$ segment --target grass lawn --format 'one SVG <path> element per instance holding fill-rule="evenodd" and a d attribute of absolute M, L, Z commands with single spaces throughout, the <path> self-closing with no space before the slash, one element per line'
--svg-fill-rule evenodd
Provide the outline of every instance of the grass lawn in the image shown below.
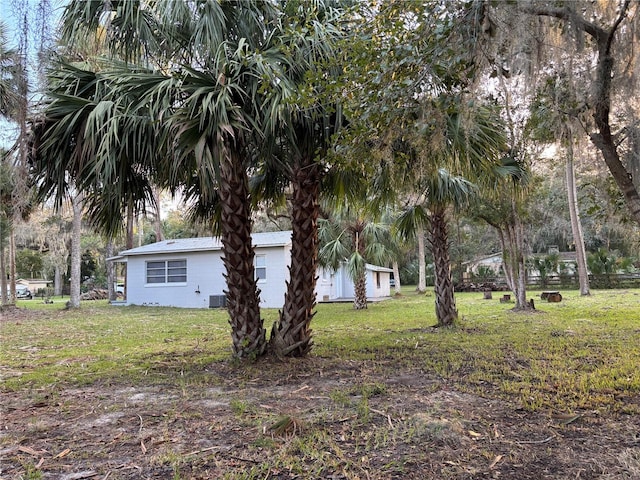
<path fill-rule="evenodd" d="M 537 312 L 514 313 L 511 304 L 484 299 L 481 293 L 456 294 L 461 321 L 456 329 L 434 329 L 434 297 L 405 290 L 402 296 L 354 312 L 350 304 L 319 304 L 313 324 L 315 345 L 310 357 L 281 363 L 267 357 L 249 365 L 231 361 L 229 328 L 226 311 L 143 307 L 113 307 L 104 302 L 84 302 L 79 310 L 63 311 L 64 301 L 46 305 L 34 300 L 18 302 L 19 311 L 4 312 L 0 326 L 0 372 L 4 425 L 0 438 L 0 478 L 86 478 L 159 478 L 638 478 L 640 474 L 640 290 L 601 290 L 583 298 L 575 291 L 563 291 L 562 303 L 536 302 Z M 263 310 L 266 327 L 278 317 L 276 310 Z"/>

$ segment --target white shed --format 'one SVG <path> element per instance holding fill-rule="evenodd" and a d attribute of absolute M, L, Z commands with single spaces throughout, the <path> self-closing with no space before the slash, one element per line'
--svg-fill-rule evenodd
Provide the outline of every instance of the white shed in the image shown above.
<path fill-rule="evenodd" d="M 196 308 L 224 307 L 226 284 L 224 277 L 225 270 L 222 258 L 222 243 L 219 237 L 194 238 L 167 240 L 123 251 L 117 256 L 107 260 L 126 263 L 126 297 L 124 301 L 114 302 L 123 305 L 151 305 Z M 289 271 L 291 248 L 291 231 L 254 233 L 252 237 L 255 249 L 255 268 L 260 294 L 260 306 L 264 308 L 279 308 L 283 306 Z M 316 293 L 318 301 L 334 301 L 338 299 L 353 297 L 353 284 L 343 268 L 334 273 L 319 271 Z M 367 296 L 371 298 L 389 297 L 390 292 L 390 269 L 367 265 Z"/>
<path fill-rule="evenodd" d="M 345 266 L 343 265 L 335 272 L 320 267 L 316 286 L 316 290 L 318 301 L 333 301 L 341 299 L 354 298 L 354 284 L 349 275 Z M 390 296 L 390 280 L 393 270 L 388 268 L 366 264 L 366 281 L 367 297 L 371 299 L 381 298 Z"/>

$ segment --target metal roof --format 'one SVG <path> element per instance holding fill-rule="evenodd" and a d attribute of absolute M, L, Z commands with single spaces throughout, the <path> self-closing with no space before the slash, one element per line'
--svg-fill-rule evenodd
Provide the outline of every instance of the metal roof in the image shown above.
<path fill-rule="evenodd" d="M 389 268 L 370 264 L 367 263 L 365 267 L 367 269 L 371 271 L 382 272 L 393 273 L 393 270 Z"/>
<path fill-rule="evenodd" d="M 123 257 L 142 255 L 172 253 L 203 251 L 214 251 L 222 249 L 222 242 L 220 237 L 196 237 L 198 238 L 170 239 L 138 247 L 120 252 L 117 257 Z M 279 231 L 277 232 L 272 232 L 252 233 L 252 239 L 255 247 L 273 247 L 289 245 L 291 242 L 291 231 Z M 114 260 L 117 258 L 113 257 L 109 260 Z"/>

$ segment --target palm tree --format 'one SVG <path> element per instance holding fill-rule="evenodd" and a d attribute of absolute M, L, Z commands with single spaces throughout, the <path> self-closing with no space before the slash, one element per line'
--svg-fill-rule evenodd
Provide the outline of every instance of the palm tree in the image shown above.
<path fill-rule="evenodd" d="M 247 170 L 263 138 L 260 126 L 267 123 L 263 117 L 274 117 L 283 98 L 287 97 L 288 80 L 282 72 L 287 60 L 277 47 L 278 10 L 272 2 L 202 2 L 162 0 L 151 4 L 140 2 L 92 2 L 73 0 L 66 8 L 63 20 L 63 35 L 69 42 L 87 35 L 87 31 L 104 39 L 111 52 L 128 61 L 143 60 L 145 69 L 125 64 L 102 73 L 96 85 L 104 89 L 104 95 L 86 107 L 94 112 L 95 122 L 85 124 L 80 143 L 67 135 L 66 145 L 82 145 L 70 153 L 86 160 L 86 168 L 73 171 L 83 188 L 95 194 L 87 196 L 90 202 L 106 196 L 107 208 L 97 205 L 93 212 L 109 218 L 104 212 L 122 212 L 130 197 L 146 199 L 150 183 L 147 178 L 173 190 L 182 187 L 197 201 L 193 211 L 211 217 L 218 213 L 227 277 L 227 296 L 232 332 L 234 354 L 239 357 L 255 357 L 265 352 L 266 342 L 254 272 Z M 124 177 L 131 180 L 118 189 L 104 182 L 107 173 L 119 172 L 126 165 L 133 173 Z M 57 168 L 55 177 L 58 186 L 64 187 L 64 168 Z M 96 185 L 102 185 L 101 195 L 96 193 Z M 49 142 L 55 143 L 54 137 L 49 135 Z M 119 138 L 125 132 L 126 140 Z"/>
<path fill-rule="evenodd" d="M 396 228 L 405 237 L 413 237 L 420 227 L 425 228 L 428 234 L 428 241 L 433 257 L 434 262 L 436 309 L 437 326 L 453 326 L 459 317 L 455 303 L 449 248 L 447 212 L 450 206 L 461 208 L 467 203 L 475 188 L 469 181 L 459 176 L 453 176 L 445 169 L 439 169 L 436 175 L 427 179 L 423 184 L 424 189 L 419 200 L 412 206 L 404 210 L 396 222 Z"/>
<path fill-rule="evenodd" d="M 13 229 L 14 220 L 18 217 L 26 217 L 29 213 L 30 208 L 29 201 L 30 197 L 28 184 L 25 180 L 27 167 L 24 160 L 27 105 L 27 79 L 24 59 L 18 50 L 10 48 L 6 32 L 6 26 L 0 21 L 0 118 L 18 123 L 19 133 L 12 150 L 17 151 L 17 156 L 4 151 L 1 158 L 4 177 L 10 176 L 12 186 L 9 196 L 4 198 L 7 202 L 3 207 L 2 220 L 0 226 L 3 230 L 0 234 L 0 253 L 3 257 L 0 267 L 1 274 L 0 287 L 3 304 L 15 302 L 16 293 L 15 288 L 15 241 Z M 5 245 L 8 239 L 9 264 L 7 273 L 7 267 L 4 263 Z M 6 285 L 9 278 L 10 284 Z"/>
<path fill-rule="evenodd" d="M 289 199 L 292 231 L 291 264 L 284 305 L 272 329 L 270 344 L 272 351 L 278 356 L 304 356 L 310 351 L 312 344 L 310 324 L 315 313 L 316 297 L 315 289 L 317 269 L 319 200 L 322 181 L 328 170 L 326 156 L 331 144 L 331 136 L 340 128 L 342 115 L 339 106 L 327 99 L 323 87 L 328 71 L 331 76 L 336 76 L 336 67 L 327 68 L 330 63 L 335 64 L 335 45 L 341 34 L 338 23 L 343 11 L 321 1 L 314 2 L 282 1 L 284 30 L 281 37 L 282 47 L 287 54 L 287 75 L 295 89 L 291 98 L 282 105 L 277 123 L 267 126 L 272 132 L 266 138 L 271 140 L 273 153 L 262 165 L 262 169 L 253 179 L 253 191 L 256 197 L 274 201 L 287 194 Z"/>
<path fill-rule="evenodd" d="M 447 213 L 450 206 L 459 208 L 463 206 L 474 189 L 471 180 L 477 183 L 487 182 L 508 171 L 501 162 L 505 145 L 505 138 L 498 112 L 490 106 L 480 104 L 464 106 L 462 96 L 442 94 L 430 106 L 432 119 L 426 122 L 418 122 L 419 133 L 406 132 L 402 140 L 396 140 L 391 144 L 394 181 L 405 185 L 404 197 L 397 200 L 403 203 L 396 227 L 404 237 L 415 236 L 425 229 L 428 235 L 427 240 L 434 258 L 437 326 L 449 326 L 456 322 L 458 315 L 454 299 L 448 243 Z"/>
<path fill-rule="evenodd" d="M 1 150 L 0 165 L 0 305 L 3 306 L 10 304 L 9 300 L 7 278 L 7 267 L 5 261 L 5 250 L 8 243 L 11 229 L 11 222 L 13 217 L 12 200 L 12 195 L 14 183 L 13 177 L 14 173 L 8 162 L 4 161 L 7 153 Z"/>
<path fill-rule="evenodd" d="M 565 173 L 568 207 L 575 250 L 580 291 L 581 295 L 590 295 L 589 278 L 587 269 L 586 252 L 578 202 L 574 161 L 574 144 L 577 138 L 575 131 L 578 120 L 564 113 L 575 109 L 574 105 L 578 103 L 566 77 L 559 76 L 547 78 L 537 95 L 531 109 L 531 115 L 528 120 L 526 129 L 536 140 L 547 143 L 552 143 L 558 141 L 565 151 Z"/>
<path fill-rule="evenodd" d="M 343 206 L 334 211 L 330 218 L 319 220 L 319 237 L 320 241 L 319 260 L 320 265 L 335 271 L 342 265 L 346 265 L 348 273 L 354 284 L 354 309 L 359 310 L 367 308 L 366 284 L 366 263 L 387 264 L 393 260 L 392 240 L 389 225 L 370 221 L 368 209 L 358 204 L 352 204 Z"/>

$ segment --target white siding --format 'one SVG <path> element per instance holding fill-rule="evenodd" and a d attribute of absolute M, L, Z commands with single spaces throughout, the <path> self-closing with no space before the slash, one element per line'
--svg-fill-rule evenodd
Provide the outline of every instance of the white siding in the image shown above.
<path fill-rule="evenodd" d="M 209 308 L 210 296 L 222 296 L 226 287 L 224 276 L 225 272 L 220 242 L 215 238 L 197 238 L 189 239 L 168 240 L 122 252 L 118 257 L 112 257 L 109 261 L 124 261 L 127 265 L 127 298 L 117 304 L 170 306 L 192 308 Z M 255 235 L 256 244 L 255 253 L 263 264 L 266 272 L 266 278 L 258 280 L 257 285 L 260 290 L 260 306 L 264 308 L 282 308 L 290 272 L 289 268 L 291 257 L 290 232 L 274 232 Z M 323 272 L 319 268 L 316 286 L 317 302 L 354 297 L 354 286 L 343 265 L 337 272 Z M 171 260 L 186 260 L 187 282 L 173 283 L 146 283 L 146 262 L 151 261 L 168 261 Z M 389 269 L 367 265 L 367 296 L 371 298 L 388 297 L 390 290 L 389 280 L 390 276 Z M 380 287 L 376 283 L 376 275 L 380 275 Z"/>
<path fill-rule="evenodd" d="M 225 288 L 223 273 L 223 265 L 220 252 L 195 252 L 132 256 L 127 260 L 127 304 L 169 306 L 193 308 L 209 308 L 209 295 L 222 295 Z M 155 261 L 178 260 L 186 258 L 187 266 L 187 282 L 171 284 L 146 284 L 146 261 Z"/>
<path fill-rule="evenodd" d="M 223 295 L 226 288 L 224 277 L 224 268 L 221 251 L 205 251 L 201 252 L 178 252 L 170 254 L 161 254 L 130 256 L 127 262 L 127 304 L 169 306 L 192 308 L 208 308 L 210 295 Z M 260 292 L 260 306 L 264 308 L 280 308 L 284 303 L 285 282 L 288 278 L 289 249 L 284 247 L 275 247 L 263 248 L 257 247 L 256 255 L 265 255 L 267 279 L 258 281 Z M 171 284 L 146 284 L 146 261 L 178 260 L 187 259 L 187 282 Z"/>
<path fill-rule="evenodd" d="M 256 255 L 265 255 L 266 279 L 258 281 L 257 285 L 260 290 L 260 306 L 264 308 L 281 308 L 284 302 L 284 297 L 286 289 L 286 282 L 289 277 L 289 271 L 288 267 L 290 256 L 290 248 L 278 247 L 261 248 L 259 247 L 255 249 Z"/>

